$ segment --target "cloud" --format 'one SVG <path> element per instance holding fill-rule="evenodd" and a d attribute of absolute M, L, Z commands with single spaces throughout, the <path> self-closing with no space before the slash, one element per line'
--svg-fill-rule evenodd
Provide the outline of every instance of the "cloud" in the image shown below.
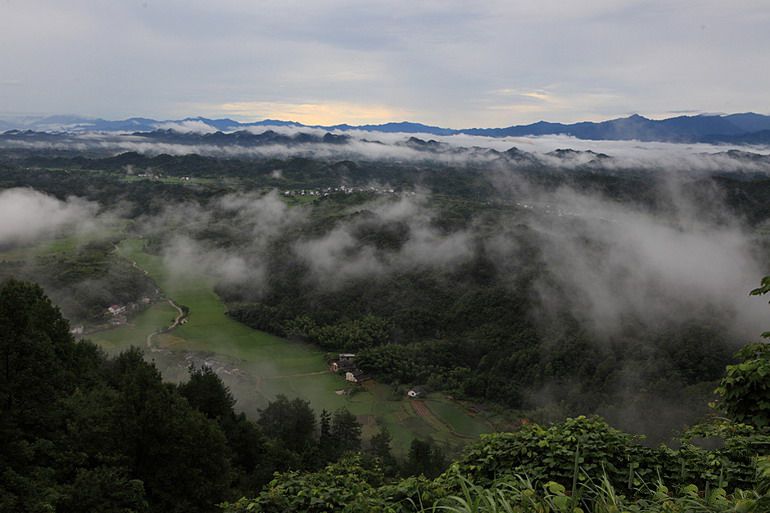
<path fill-rule="evenodd" d="M 64 136 L 54 141 L 14 140 L 7 139 L 0 141 L 0 148 L 49 149 L 83 151 L 87 150 L 108 153 L 132 151 L 149 155 L 167 154 L 174 155 L 196 154 L 226 158 L 287 158 L 296 156 L 312 158 L 341 160 L 346 159 L 389 160 L 412 162 L 439 162 L 456 165 L 492 163 L 501 159 L 482 150 L 491 149 L 502 152 L 514 147 L 532 154 L 545 166 L 568 169 L 585 164 L 595 157 L 588 154 L 576 154 L 566 158 L 560 158 L 547 154 L 557 149 L 589 150 L 610 155 L 614 159 L 602 161 L 604 170 L 643 169 L 664 172 L 672 171 L 705 173 L 730 171 L 741 172 L 770 172 L 769 159 L 759 160 L 740 158 L 740 154 L 726 153 L 733 146 L 698 143 L 693 144 L 629 141 L 604 141 L 582 140 L 562 135 L 494 138 L 461 134 L 448 136 L 378 132 L 354 130 L 333 132 L 351 137 L 346 144 L 332 144 L 314 143 L 285 145 L 281 144 L 252 146 L 233 144 L 207 144 L 176 142 L 158 142 L 141 136 L 94 133 L 83 133 Z M 311 133 L 321 137 L 327 132 L 323 129 L 285 126 L 248 127 L 247 131 L 258 134 L 271 130 L 288 136 Z M 434 140 L 447 144 L 445 151 L 437 152 L 423 151 L 405 144 L 412 136 L 427 140 Z M 741 151 L 755 153 L 766 156 L 770 155 L 770 146 L 741 146 Z"/>
<path fill-rule="evenodd" d="M 95 229 L 99 208 L 97 204 L 72 196 L 63 201 L 49 195 L 31 189 L 15 188 L 0 191 L 0 246 L 5 246 L 29 242 L 63 233 L 84 233 Z"/>
<path fill-rule="evenodd" d="M 275 190 L 266 194 L 238 192 L 215 197 L 206 204 L 191 202 L 166 205 L 160 214 L 141 217 L 137 225 L 144 235 L 161 241 L 163 261 L 173 279 L 179 281 L 203 276 L 223 285 L 248 287 L 253 295 L 260 295 L 266 282 L 267 260 L 271 244 L 287 230 L 305 220 L 303 208 L 290 208 L 280 200 Z"/>
<path fill-rule="evenodd" d="M 272 240 L 281 235 L 287 230 L 305 220 L 305 211 L 299 208 L 290 208 L 280 199 L 276 190 L 272 190 L 266 194 L 242 193 L 244 192 L 227 194 L 216 201 L 216 206 L 223 211 L 234 214 L 233 221 L 248 232 L 251 237 L 249 243 L 250 247 L 265 251 Z"/>
<path fill-rule="evenodd" d="M 304 261 L 311 271 L 315 281 L 326 287 L 334 289 L 347 285 L 349 279 L 368 277 L 376 277 L 384 273 L 388 265 L 372 246 L 361 246 L 358 241 L 352 234 L 349 226 L 341 226 L 335 228 L 320 238 L 308 239 L 298 241 L 294 246 L 294 252 Z"/>
<path fill-rule="evenodd" d="M 737 343 L 755 337 L 766 323 L 766 305 L 753 301 L 747 293 L 768 269 L 761 264 L 753 236 L 725 212 L 716 222 L 702 215 L 702 207 L 693 204 L 680 187 L 661 184 L 658 193 L 663 201 L 674 206 L 675 211 L 655 212 L 565 188 L 552 193 L 539 192 L 534 188 L 529 189 L 529 197 L 523 200 L 533 210 L 526 223 L 536 234 L 536 240 L 546 272 L 538 278 L 536 286 L 547 317 L 565 310 L 571 311 L 600 340 L 606 340 L 622 333 L 628 324 L 639 323 L 652 333 L 668 325 L 677 325 L 696 319 L 707 319 L 723 323 L 730 328 Z M 493 240 L 494 253 L 500 258 L 515 252 L 516 246 L 504 239 Z M 724 209 L 718 197 L 709 200 L 709 211 Z"/>
<path fill-rule="evenodd" d="M 231 230 L 228 248 L 183 239 L 174 241 L 166 251 L 167 263 L 206 273 L 231 284 L 246 282 L 265 290 L 266 254 L 277 239 L 289 233 L 303 234 L 299 239 L 289 236 L 291 252 L 309 269 L 311 281 L 323 289 L 334 290 L 347 285 L 351 280 L 372 279 L 419 269 L 452 270 L 473 258 L 481 245 L 500 271 L 501 282 L 514 284 L 519 273 L 531 267 L 533 255 L 540 270 L 535 283 L 541 320 L 546 326 L 566 311 L 572 313 L 598 341 L 616 338 L 629 324 L 643 326 L 652 334 L 663 327 L 706 318 L 728 326 L 737 343 L 756 336 L 766 324 L 766 306 L 746 294 L 766 271 L 759 258 L 752 234 L 725 211 L 719 216 L 703 216 L 703 204 L 695 204 L 678 175 L 651 176 L 658 181 L 657 196 L 668 209 L 652 211 L 642 207 L 618 203 L 603 196 L 562 188 L 550 193 L 528 183 L 513 189 L 500 184 L 501 194 L 509 194 L 522 208 L 502 217 L 494 233 L 474 218 L 466 227 L 449 230 L 439 229 L 432 223 L 437 214 L 424 195 L 383 198 L 348 209 L 340 219 L 321 233 L 305 230 L 310 219 L 307 208 L 288 208 L 274 192 L 267 195 L 230 194 L 202 208 L 207 214 L 177 216 L 203 219 L 208 231 Z M 377 246 L 383 233 L 397 234 L 398 244 Z M 722 209 L 721 197 L 706 198 L 711 213 Z"/>
<path fill-rule="evenodd" d="M 179 122 L 164 122 L 156 124 L 156 128 L 163 130 L 171 130 L 182 133 L 199 133 L 203 134 L 217 132 L 216 128 L 209 125 L 202 121 L 196 120 L 186 120 Z"/>
<path fill-rule="evenodd" d="M 244 114 L 297 114 L 312 119 L 377 122 L 403 111 L 422 121 L 450 126 L 501 126 L 544 119 L 563 121 L 621 115 L 631 110 L 650 113 L 684 109 L 699 111 L 745 111 L 764 106 L 769 75 L 762 52 L 770 42 L 767 5 L 763 1 L 742 0 L 739 9 L 718 0 L 704 0 L 695 11 L 686 4 L 655 1 L 582 2 L 575 7 L 559 2 L 540 2 L 529 8 L 504 0 L 476 3 L 457 1 L 413 3 L 401 0 L 366 6 L 347 0 L 258 4 L 244 1 L 217 2 L 216 7 L 202 2 L 110 2 L 95 7 L 85 0 L 68 1 L 66 8 L 51 0 L 4 3 L 0 20 L 0 75 L 21 79 L 26 86 L 9 88 L 3 102 L 22 112 L 75 112 L 110 118 L 140 115 L 168 118 L 201 114 L 197 108 L 231 105 Z M 497 98 L 488 92 L 503 89 L 547 92 L 570 99 L 566 104 L 543 102 L 529 111 L 484 108 Z M 612 94 L 589 104 L 575 100 L 599 88 Z M 247 107 L 255 101 L 276 103 L 278 108 Z M 366 111 L 371 106 L 386 106 L 386 111 Z M 341 109 L 339 104 L 353 104 L 363 108 Z M 32 38 L 32 33 L 47 33 L 50 38 Z"/>
<path fill-rule="evenodd" d="M 339 223 L 322 236 L 301 239 L 294 244 L 294 252 L 310 269 L 312 279 L 325 288 L 338 288 L 346 285 L 350 279 L 371 278 L 423 268 L 449 270 L 471 258 L 474 253 L 471 230 L 442 231 L 432 225 L 432 219 L 435 214 L 425 203 L 426 198 L 422 196 L 403 196 L 395 200 L 389 199 L 375 201 L 356 208 L 356 213 L 367 213 Z M 360 238 L 357 234 L 374 232 L 389 228 L 401 231 L 402 242 L 397 248 L 383 249 Z"/>
<path fill-rule="evenodd" d="M 239 254 L 198 241 L 184 235 L 175 235 L 164 245 L 163 254 L 163 262 L 172 279 L 178 282 L 191 279 L 199 279 L 203 277 L 213 278 L 217 283 L 228 285 L 235 285 L 248 281 L 251 285 L 263 283 L 266 270 L 260 261 L 248 260 Z"/>

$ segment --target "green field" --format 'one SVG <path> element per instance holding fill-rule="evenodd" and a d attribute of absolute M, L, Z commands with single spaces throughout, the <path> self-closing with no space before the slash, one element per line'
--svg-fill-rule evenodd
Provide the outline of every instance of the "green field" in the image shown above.
<path fill-rule="evenodd" d="M 142 239 L 124 240 L 118 247 L 118 254 L 134 262 L 154 279 L 167 297 L 191 309 L 188 321 L 171 332 L 153 336 L 149 348 L 147 342 L 148 335 L 171 324 L 177 312 L 168 302 L 156 303 L 121 327 L 92 334 L 91 338 L 111 354 L 133 345 L 143 347 L 169 380 L 185 379 L 187 366 L 192 362 L 207 362 L 226 371 L 220 374 L 239 400 L 239 407 L 252 415 L 278 394 L 307 399 L 316 411 L 346 407 L 363 422 L 365 438 L 377 432 L 380 425 L 386 425 L 393 436 L 394 451 L 403 454 L 414 437 L 431 438 L 445 445 L 450 451 L 466 442 L 469 437 L 492 429 L 488 422 L 470 415 L 463 407 L 435 393 L 428 402 L 430 412 L 417 412 L 408 399 L 394 395 L 391 387 L 371 381 L 351 395 L 339 395 L 334 392 L 350 388 L 342 378 L 328 371 L 322 351 L 311 345 L 286 340 L 250 328 L 229 318 L 225 313 L 225 306 L 213 290 L 213 282 L 205 277 L 174 275 L 160 257 L 145 253 Z"/>
<path fill-rule="evenodd" d="M 447 426 L 448 426 L 453 433 L 471 438 L 476 438 L 480 434 L 492 431 L 492 426 L 480 415 L 473 416 L 469 415 L 468 410 L 456 402 L 448 399 L 444 396 L 439 394 L 432 394 L 425 402 L 430 411 Z"/>

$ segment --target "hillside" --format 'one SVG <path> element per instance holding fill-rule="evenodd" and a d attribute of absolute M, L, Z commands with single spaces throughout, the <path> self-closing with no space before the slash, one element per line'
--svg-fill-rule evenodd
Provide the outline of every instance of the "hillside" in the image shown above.
<path fill-rule="evenodd" d="M 492 511 L 505 504 L 514 511 L 616 511 L 620 507 L 638 511 L 765 511 L 770 496 L 766 495 L 770 470 L 766 457 L 768 444 L 769 408 L 759 398 L 767 394 L 768 345 L 749 346 L 740 353 L 742 363 L 729 367 L 718 391 L 722 410 L 729 419 L 717 418 L 686 431 L 679 449 L 643 447 L 634 437 L 611 428 L 599 419 L 575 418 L 547 427 L 527 423 L 514 432 L 483 436 L 441 475 L 432 480 L 422 477 L 396 478 L 386 432 L 364 452 L 360 452 L 360 427 L 345 410 L 320 416 L 320 439 L 315 440 L 315 416 L 303 401 L 280 398 L 265 409 L 256 425 L 233 411 L 233 397 L 209 368 L 191 369 L 189 381 L 176 386 L 163 383 L 155 366 L 144 362 L 136 349 L 109 360 L 92 343 L 72 340 L 65 320 L 37 286 L 9 280 L 0 289 L 0 357 L 10 364 L 0 376 L 2 450 L 0 456 L 4 471 L 0 477 L 0 505 L 4 511 L 152 512 L 215 511 L 222 500 L 250 496 L 222 506 L 230 512 L 429 511 L 432 504 L 453 506 L 452 511 L 470 511 L 463 499 L 479 503 L 472 511 Z M 435 476 L 437 453 L 430 446 L 414 443 L 402 472 Z M 755 295 L 770 292 L 770 279 L 765 279 Z M 289 470 L 275 476 L 257 496 L 258 490 L 275 470 Z"/>

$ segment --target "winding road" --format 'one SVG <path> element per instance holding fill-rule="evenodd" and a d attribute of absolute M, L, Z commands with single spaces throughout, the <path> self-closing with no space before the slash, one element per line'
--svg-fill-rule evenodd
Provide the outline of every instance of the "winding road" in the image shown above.
<path fill-rule="evenodd" d="M 157 335 L 163 333 L 167 333 L 175 328 L 188 316 L 179 305 L 169 298 L 167 301 L 173 308 L 177 310 L 177 315 L 171 324 L 167 327 L 159 329 L 147 335 L 146 340 L 146 346 L 152 350 L 155 349 L 152 345 L 152 338 Z M 149 276 L 149 272 L 140 267 L 135 260 L 124 257 L 131 262 L 132 266 L 144 273 L 144 275 Z M 119 251 L 118 244 L 113 244 L 115 251 Z"/>
<path fill-rule="evenodd" d="M 171 299 L 167 299 L 167 301 L 171 306 L 177 310 L 177 315 L 171 324 L 167 327 L 159 329 L 147 335 L 146 340 L 146 344 L 148 348 L 153 349 L 152 342 L 152 338 L 157 335 L 163 333 L 169 332 L 178 326 L 187 316 L 184 312 L 182 308 L 178 305 Z"/>

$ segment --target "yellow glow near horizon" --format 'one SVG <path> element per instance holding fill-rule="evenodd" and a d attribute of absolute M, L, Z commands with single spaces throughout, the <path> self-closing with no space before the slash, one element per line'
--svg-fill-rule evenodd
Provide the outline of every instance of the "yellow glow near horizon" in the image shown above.
<path fill-rule="evenodd" d="M 301 103 L 297 104 L 274 102 L 233 102 L 216 106 L 212 109 L 231 117 L 237 117 L 249 119 L 261 119 L 265 118 L 294 121 L 309 125 L 331 125 L 344 123 L 357 124 L 380 123 L 396 121 L 402 121 L 409 118 L 413 113 L 407 110 L 375 105 L 367 106 L 343 102 L 313 103 Z"/>

